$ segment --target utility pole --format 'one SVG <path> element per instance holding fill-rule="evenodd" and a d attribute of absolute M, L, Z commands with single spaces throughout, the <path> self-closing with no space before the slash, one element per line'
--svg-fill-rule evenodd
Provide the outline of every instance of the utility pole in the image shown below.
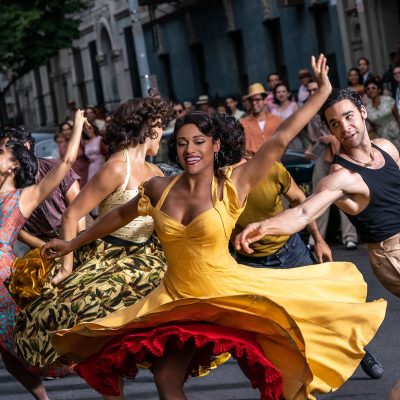
<path fill-rule="evenodd" d="M 128 0 L 130 14 L 131 16 L 133 37 L 135 48 L 137 61 L 141 84 L 142 96 L 147 96 L 147 92 L 150 87 L 150 74 L 146 50 L 144 35 L 140 18 L 138 0 Z"/>

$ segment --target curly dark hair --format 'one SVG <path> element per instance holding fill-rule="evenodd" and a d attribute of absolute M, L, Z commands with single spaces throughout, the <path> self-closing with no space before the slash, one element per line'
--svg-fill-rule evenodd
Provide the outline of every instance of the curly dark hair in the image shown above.
<path fill-rule="evenodd" d="M 383 90 L 383 84 L 382 80 L 375 77 L 370 77 L 364 84 L 364 86 L 365 90 L 366 90 L 369 84 L 373 84 L 377 86 L 378 88 L 379 94 L 382 94 Z"/>
<path fill-rule="evenodd" d="M 213 141 L 220 140 L 220 149 L 216 160 L 214 164 L 214 170 L 217 172 L 218 168 L 237 163 L 242 159 L 245 151 L 245 138 L 243 126 L 235 117 L 227 113 L 219 114 L 210 114 L 200 111 L 196 111 L 186 115 L 178 120 L 176 122 L 174 131 L 168 142 L 168 154 L 170 161 L 175 162 L 182 167 L 177 159 L 177 135 L 180 129 L 185 125 L 190 124 L 194 124 L 205 136 L 212 137 Z"/>
<path fill-rule="evenodd" d="M 29 143 L 30 147 L 30 150 L 33 151 L 34 150 L 35 140 L 31 133 L 29 131 L 22 128 L 15 128 L 7 127 L 5 128 L 0 130 L 0 140 L 6 138 L 6 139 L 22 143 L 23 144 Z"/>
<path fill-rule="evenodd" d="M 137 98 L 126 101 L 119 106 L 113 116 L 111 121 L 107 123 L 106 130 L 103 137 L 104 143 L 108 145 L 111 153 L 125 148 L 131 145 L 143 144 L 147 138 L 155 139 L 157 135 L 153 128 L 162 127 L 164 128 L 173 117 L 173 108 L 171 103 L 165 99 L 152 97 Z M 156 121 L 161 119 L 161 123 Z"/>
<path fill-rule="evenodd" d="M 334 105 L 339 102 L 345 100 L 350 100 L 354 104 L 356 108 L 360 111 L 363 106 L 362 100 L 358 93 L 350 89 L 344 89 L 334 88 L 328 98 L 320 109 L 319 114 L 321 118 L 325 125 L 329 127 L 328 122 L 325 115 L 326 110 Z"/>
<path fill-rule="evenodd" d="M 30 151 L 20 142 L 10 140 L 4 145 L 11 154 L 12 161 L 16 161 L 18 164 L 14 171 L 14 182 L 16 188 L 23 188 L 35 184 L 35 178 L 37 173 L 38 167 L 38 163 L 36 158 L 32 151 Z"/>

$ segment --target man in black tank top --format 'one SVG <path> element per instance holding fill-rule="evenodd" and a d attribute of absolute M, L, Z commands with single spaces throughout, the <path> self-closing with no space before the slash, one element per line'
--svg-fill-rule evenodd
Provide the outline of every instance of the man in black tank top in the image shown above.
<path fill-rule="evenodd" d="M 360 237 L 367 245 L 368 254 L 373 271 L 384 287 L 396 296 L 400 298 L 400 159 L 398 150 L 391 142 L 382 138 L 371 141 L 365 124 L 367 112 L 358 94 L 348 89 L 334 89 L 320 111 L 321 117 L 332 133 L 340 142 L 341 146 L 332 163 L 329 175 L 321 180 L 313 195 L 297 207 L 287 210 L 271 218 L 248 225 L 235 239 L 235 248 L 251 252 L 249 245 L 266 235 L 289 235 L 299 231 L 322 214 L 333 203 L 346 213 L 355 226 Z"/>

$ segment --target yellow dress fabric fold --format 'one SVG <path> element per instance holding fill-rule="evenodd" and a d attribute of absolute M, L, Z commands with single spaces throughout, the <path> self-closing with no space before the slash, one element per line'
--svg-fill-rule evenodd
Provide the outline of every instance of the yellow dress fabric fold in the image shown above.
<path fill-rule="evenodd" d="M 286 400 L 312 399 L 314 393 L 334 391 L 351 376 L 364 355 L 364 347 L 373 337 L 384 318 L 387 303 L 383 299 L 366 303 L 367 286 L 355 265 L 346 262 L 328 263 L 284 270 L 258 269 L 237 264 L 228 252 L 228 240 L 237 219 L 243 209 L 239 203 L 235 187 L 230 179 L 231 169 L 226 169 L 222 200 L 217 197 L 217 179 L 213 181 L 212 192 L 214 207 L 200 214 L 185 226 L 162 212 L 162 205 L 170 190 L 181 175 L 177 176 L 165 190 L 157 205 L 153 207 L 141 187 L 140 214 L 154 216 L 156 233 L 161 241 L 169 266 L 160 286 L 136 304 L 89 323 L 82 323 L 69 330 L 59 331 L 53 336 L 53 343 L 58 352 L 76 361 L 80 361 L 102 349 L 104 345 L 114 337 L 130 331 L 153 327 L 170 322 L 203 321 L 254 332 L 267 358 L 281 371 L 283 378 L 283 392 Z"/>
<path fill-rule="evenodd" d="M 20 258 L 15 259 L 11 268 L 12 272 L 8 288 L 18 305 L 23 306 L 28 302 L 35 298 L 39 297 L 44 286 L 48 283 L 49 275 L 54 266 L 51 261 L 44 259 L 40 256 L 41 248 L 37 248 L 30 251 Z"/>

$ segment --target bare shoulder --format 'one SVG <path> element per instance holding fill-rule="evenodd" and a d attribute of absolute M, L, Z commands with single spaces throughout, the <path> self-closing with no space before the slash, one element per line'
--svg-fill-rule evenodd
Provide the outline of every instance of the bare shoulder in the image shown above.
<path fill-rule="evenodd" d="M 144 185 L 145 194 L 149 197 L 153 206 L 157 203 L 161 196 L 164 191 L 174 178 L 174 177 L 155 176 L 148 180 Z"/>
<path fill-rule="evenodd" d="M 150 168 L 156 176 L 163 177 L 164 175 L 163 171 L 155 164 L 151 163 L 147 162 L 149 163 L 147 163 Z"/>
<path fill-rule="evenodd" d="M 382 149 L 390 155 L 394 160 L 397 164 L 399 161 L 399 152 L 395 146 L 388 140 L 383 138 L 377 138 L 371 141 L 377 146 Z"/>

